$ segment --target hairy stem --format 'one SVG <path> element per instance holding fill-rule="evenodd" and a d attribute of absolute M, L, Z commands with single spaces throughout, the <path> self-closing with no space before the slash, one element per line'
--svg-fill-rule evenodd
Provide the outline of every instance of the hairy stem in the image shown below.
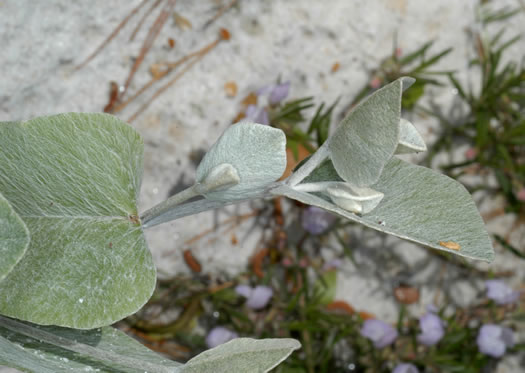
<path fill-rule="evenodd" d="M 325 142 L 308 160 L 304 165 L 303 165 L 296 171 L 286 180 L 286 184 L 292 187 L 296 186 L 298 184 L 303 180 L 317 167 L 329 156 L 328 149 Z"/>
<path fill-rule="evenodd" d="M 144 227 L 151 226 L 153 225 L 147 223 L 160 216 L 164 215 L 174 209 L 178 205 L 190 199 L 199 195 L 199 194 L 196 190 L 196 184 L 176 194 L 164 201 L 156 205 L 150 209 L 144 212 L 141 216 L 141 220 Z"/>

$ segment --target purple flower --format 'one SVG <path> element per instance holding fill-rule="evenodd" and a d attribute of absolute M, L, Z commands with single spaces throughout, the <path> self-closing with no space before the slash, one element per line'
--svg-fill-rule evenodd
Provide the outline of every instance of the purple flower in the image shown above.
<path fill-rule="evenodd" d="M 268 303 L 273 295 L 273 291 L 271 287 L 265 286 L 260 285 L 253 288 L 247 285 L 239 285 L 234 289 L 238 294 L 246 298 L 247 297 L 246 306 L 252 309 L 257 310 L 264 308 Z"/>
<path fill-rule="evenodd" d="M 418 368 L 414 365 L 409 363 L 401 363 L 396 366 L 392 372 L 393 373 L 419 373 L 419 372 Z"/>
<path fill-rule="evenodd" d="M 343 266 L 343 262 L 341 259 L 338 258 L 334 259 L 333 259 L 323 264 L 323 270 L 327 271 L 330 270 L 338 269 Z"/>
<path fill-rule="evenodd" d="M 227 342 L 233 339 L 238 338 L 238 334 L 226 328 L 218 326 L 213 328 L 208 334 L 206 338 L 206 343 L 209 348 L 213 348 L 219 345 Z"/>
<path fill-rule="evenodd" d="M 335 221 L 337 218 L 332 214 L 318 207 L 314 206 L 310 206 L 303 210 L 301 223 L 303 228 L 308 232 L 314 235 L 320 234 L 327 230 Z"/>
<path fill-rule="evenodd" d="M 269 101 L 270 105 L 275 105 L 279 103 L 287 97 L 289 93 L 290 85 L 290 81 L 280 84 L 278 84 L 274 85 L 269 95 Z"/>
<path fill-rule="evenodd" d="M 512 347 L 514 343 L 513 333 L 511 329 L 493 324 L 485 324 L 480 328 L 477 340 L 478 347 L 481 353 L 493 357 L 498 358 L 503 356 L 507 347 Z"/>
<path fill-rule="evenodd" d="M 417 340 L 421 343 L 427 346 L 433 346 L 441 340 L 444 335 L 444 322 L 436 315 L 432 313 L 427 313 L 421 317 L 419 321 L 421 330 L 422 332 L 417 336 Z"/>
<path fill-rule="evenodd" d="M 390 325 L 380 320 L 370 319 L 365 321 L 360 331 L 361 335 L 371 340 L 376 348 L 383 348 L 393 343 L 398 335 L 397 331 Z"/>
<path fill-rule="evenodd" d="M 245 110 L 245 118 L 254 122 L 261 124 L 269 125 L 270 123 L 267 105 L 274 106 L 278 104 L 288 96 L 290 87 L 290 80 L 284 83 L 264 86 L 256 91 L 258 98 L 258 105 L 248 105 Z"/>
<path fill-rule="evenodd" d="M 259 108 L 255 105 L 248 105 L 245 110 L 245 118 L 252 121 L 260 124 L 269 125 L 269 118 L 268 113 L 265 108 Z"/>
<path fill-rule="evenodd" d="M 500 280 L 489 280 L 484 283 L 487 289 L 487 297 L 495 302 L 500 305 L 510 304 L 515 302 L 519 299 L 520 293 L 517 291 L 515 291 Z"/>

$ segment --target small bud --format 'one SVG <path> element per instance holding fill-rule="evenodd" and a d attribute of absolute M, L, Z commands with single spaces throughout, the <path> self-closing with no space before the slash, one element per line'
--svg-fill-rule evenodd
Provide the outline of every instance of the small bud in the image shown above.
<path fill-rule="evenodd" d="M 412 123 L 402 118 L 401 117 L 399 125 L 400 128 L 398 145 L 395 151 L 395 154 L 405 154 L 422 152 L 427 150 L 425 142 Z"/>
<path fill-rule="evenodd" d="M 352 186 L 348 183 L 339 183 L 335 186 L 328 187 L 325 192 L 331 199 L 333 203 L 348 211 L 363 214 L 370 212 L 377 206 L 384 196 L 384 194 L 367 187 L 356 187 Z"/>
<path fill-rule="evenodd" d="M 229 188 L 240 183 L 240 178 L 238 174 L 236 169 L 230 164 L 226 163 L 222 163 L 214 167 L 202 181 L 197 184 L 195 191 L 200 194 L 205 194 L 210 191 L 215 191 L 224 190 Z"/>

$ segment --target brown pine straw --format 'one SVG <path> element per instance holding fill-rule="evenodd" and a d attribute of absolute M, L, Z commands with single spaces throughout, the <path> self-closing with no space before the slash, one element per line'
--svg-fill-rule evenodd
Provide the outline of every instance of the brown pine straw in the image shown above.
<path fill-rule="evenodd" d="M 109 43 L 120 31 L 135 14 L 149 1 L 147 0 L 143 0 L 138 6 L 131 10 L 131 11 L 120 23 L 104 41 L 96 48 L 94 52 L 90 55 L 81 63 L 74 68 L 74 72 L 84 67 L 88 63 L 105 47 L 106 47 Z"/>
<path fill-rule="evenodd" d="M 180 65 L 194 57 L 207 53 L 217 45 L 218 41 L 216 41 L 211 44 L 195 52 L 193 52 L 183 57 L 177 61 L 172 63 L 160 63 L 156 65 L 163 65 L 167 69 L 157 76 L 155 76 L 147 83 L 142 87 L 134 94 L 129 98 L 113 109 L 113 112 L 116 113 L 122 111 L 130 102 L 134 100 L 143 93 L 154 84 L 154 83 L 163 78 L 168 74 L 174 69 Z"/>
<path fill-rule="evenodd" d="M 154 23 L 150 28 L 142 46 L 139 55 L 135 61 L 127 78 L 124 84 L 122 92 L 120 98 L 124 96 L 136 72 L 143 61 L 145 56 L 153 45 L 154 42 L 167 20 L 169 16 L 172 12 L 175 4 L 175 0 L 169 0 L 168 2 L 157 18 Z"/>
<path fill-rule="evenodd" d="M 162 1 L 163 0 L 156 0 L 152 5 L 146 12 L 142 17 L 136 26 L 131 35 L 129 41 L 133 41 L 136 35 L 140 29 L 147 18 L 154 10 L 154 9 L 158 7 Z"/>
<path fill-rule="evenodd" d="M 230 36 L 227 30 L 221 29 L 219 38 L 213 42 L 200 53 L 195 56 L 192 61 L 187 64 L 182 70 L 169 81 L 159 88 L 148 101 L 147 101 L 127 120 L 128 124 L 135 120 L 144 110 L 148 108 L 151 103 L 163 93 L 173 84 L 177 81 L 198 62 L 210 51 L 217 46 L 220 42 L 224 40 L 228 40 Z M 151 82 L 147 84 L 151 84 Z"/>
<path fill-rule="evenodd" d="M 237 2 L 239 0 L 232 0 L 230 3 L 220 8 L 216 14 L 209 20 L 204 24 L 203 29 L 205 29 L 209 26 L 219 18 L 228 10 L 234 6 Z"/>

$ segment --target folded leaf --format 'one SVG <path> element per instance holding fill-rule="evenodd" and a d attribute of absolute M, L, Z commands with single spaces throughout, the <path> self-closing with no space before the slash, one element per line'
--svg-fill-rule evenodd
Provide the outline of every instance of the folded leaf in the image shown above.
<path fill-rule="evenodd" d="M 39 326 L 27 323 L 21 325 L 32 334 L 43 333 L 51 339 L 56 339 L 67 347 L 61 347 L 47 341 L 5 328 L 4 320 L 0 319 L 0 364 L 28 372 L 49 373 L 93 372 L 97 371 L 119 373 L 142 373 L 146 370 L 153 372 L 177 372 L 182 364 L 168 360 L 148 349 L 138 342 L 117 329 L 110 327 L 88 330 L 80 330 L 48 326 Z M 11 324 L 8 318 L 7 323 Z"/>
<path fill-rule="evenodd" d="M 209 173 L 218 166 L 222 164 L 230 164 L 235 170 L 240 180 L 238 184 L 223 190 L 209 192 L 204 194 L 207 199 L 227 201 L 248 198 L 259 193 L 282 175 L 286 167 L 286 138 L 282 130 L 265 125 L 247 122 L 240 122 L 229 127 L 206 154 L 196 170 L 196 176 L 197 182 L 202 182 L 207 178 Z"/>
<path fill-rule="evenodd" d="M 319 194 L 300 192 L 286 185 L 273 189 L 272 194 L 283 195 L 307 204 L 318 206 L 341 216 L 360 223 L 368 227 L 437 249 L 450 252 L 464 257 L 489 261 L 493 260 L 494 253 L 489 235 L 485 229 L 483 221 L 468 191 L 458 182 L 446 176 L 424 167 L 414 165 L 392 157 L 384 170 L 380 179 L 372 188 L 383 193 L 385 197 L 371 213 L 360 216 L 340 208 Z M 341 181 L 331 162 L 326 162 L 307 178 L 304 182 Z M 445 243 L 455 242 L 454 249 Z"/>
<path fill-rule="evenodd" d="M 0 192 L 0 281 L 7 276 L 7 275 L 24 255 L 29 244 L 30 239 L 29 232 L 25 224 Z"/>
<path fill-rule="evenodd" d="M 395 152 L 397 154 L 405 154 L 421 152 L 428 150 L 423 139 L 413 124 L 406 120 L 402 118 L 400 120 L 400 125 L 399 142 Z"/>
<path fill-rule="evenodd" d="M 333 202 L 340 207 L 346 210 L 362 214 L 365 214 L 371 211 L 379 204 L 383 197 L 383 193 L 374 190 L 366 187 L 355 187 L 345 183 L 341 182 L 332 187 L 327 188 L 325 194 L 328 195 Z"/>
<path fill-rule="evenodd" d="M 110 324 L 135 312 L 150 298 L 155 285 L 156 271 L 137 216 L 136 202 L 140 187 L 143 157 L 143 143 L 138 133 L 125 123 L 112 116 L 104 114 L 63 114 L 39 118 L 23 123 L 0 123 L 0 190 L 30 230 L 31 241 L 25 255 L 0 284 L 0 313 L 39 324 L 50 324 L 78 328 L 91 328 Z"/>
<path fill-rule="evenodd" d="M 385 165 L 393 155 L 398 143 L 399 135 L 399 125 L 401 108 L 402 80 L 398 79 L 394 82 L 375 92 L 355 107 L 339 125 L 334 133 L 327 141 L 331 159 L 335 168 L 342 179 L 357 186 L 369 186 L 378 180 Z"/>
<path fill-rule="evenodd" d="M 249 338 L 237 338 L 214 348 L 203 352 L 187 362 L 181 369 L 181 373 L 199 373 L 203 372 L 226 373 L 236 372 L 251 373 L 268 372 L 283 361 L 295 350 L 301 346 L 297 340 L 285 338 L 281 339 L 267 339 L 257 340 Z"/>

